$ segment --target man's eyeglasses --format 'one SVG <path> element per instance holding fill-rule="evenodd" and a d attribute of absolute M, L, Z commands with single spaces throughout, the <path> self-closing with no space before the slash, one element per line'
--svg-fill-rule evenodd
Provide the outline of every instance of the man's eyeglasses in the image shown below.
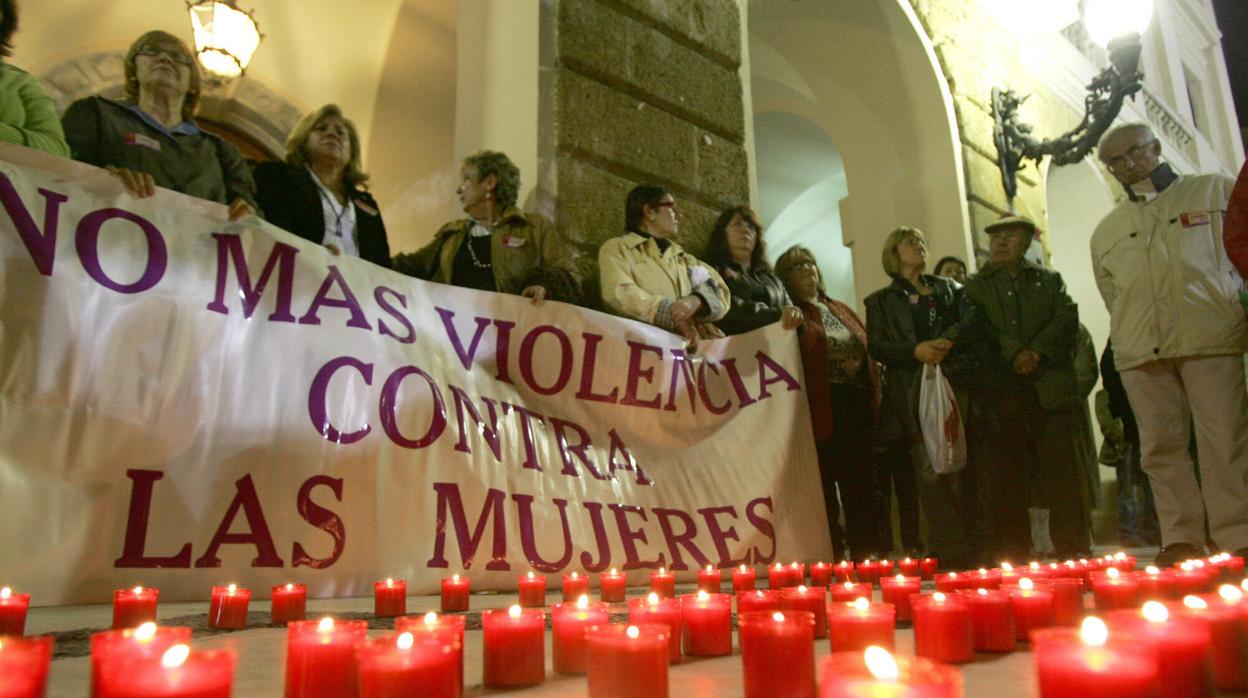
<path fill-rule="evenodd" d="M 150 44 L 146 44 L 139 47 L 136 53 L 146 57 L 153 58 L 163 55 L 167 56 L 174 62 L 187 67 L 193 66 L 193 59 L 177 49 L 173 48 L 164 48 Z"/>
<path fill-rule="evenodd" d="M 655 205 L 658 208 L 662 208 L 666 207 L 671 209 L 673 213 L 679 213 L 679 210 L 675 201 L 661 201 Z"/>
<path fill-rule="evenodd" d="M 1142 157 L 1151 152 L 1153 145 L 1158 142 L 1155 138 L 1147 142 L 1134 145 L 1123 154 L 1113 157 L 1106 161 L 1107 168 L 1112 172 L 1120 172 L 1128 168 L 1130 164 L 1139 163 Z"/>

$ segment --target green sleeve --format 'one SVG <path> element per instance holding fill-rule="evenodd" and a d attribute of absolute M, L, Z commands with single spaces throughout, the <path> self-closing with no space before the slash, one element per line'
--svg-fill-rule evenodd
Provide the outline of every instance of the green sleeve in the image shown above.
<path fill-rule="evenodd" d="M 7 87 L 16 92 L 24 114 L 24 123 L 18 124 L 0 122 L 0 140 L 37 149 L 58 157 L 69 157 L 70 151 L 52 101 L 44 92 L 34 77 L 15 69 L 5 70 Z"/>

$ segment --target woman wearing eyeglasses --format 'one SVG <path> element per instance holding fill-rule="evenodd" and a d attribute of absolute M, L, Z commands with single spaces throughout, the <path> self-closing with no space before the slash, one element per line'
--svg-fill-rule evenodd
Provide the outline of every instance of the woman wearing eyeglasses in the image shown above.
<path fill-rule="evenodd" d="M 250 170 L 238 149 L 223 139 L 200 129 L 193 120 L 201 90 L 201 76 L 192 52 L 178 38 L 161 30 L 146 32 L 131 45 L 124 59 L 125 99 L 114 100 L 98 95 L 73 102 L 61 120 L 74 159 L 105 168 L 119 176 L 128 191 L 138 198 L 153 196 L 157 186 L 228 205 L 231 221 L 256 212 L 255 187 Z"/>
<path fill-rule="evenodd" d="M 649 323 L 683 336 L 691 342 L 701 338 L 723 337 L 723 333 L 711 323 L 724 317 L 729 303 L 728 288 L 716 270 L 687 252 L 674 241 L 678 233 L 680 217 L 674 196 L 665 187 L 643 183 L 629 192 L 625 206 L 625 234 L 605 241 L 599 251 L 600 288 L 604 304 L 616 314 Z"/>
<path fill-rule="evenodd" d="M 724 210 L 714 225 L 706 253 L 707 261 L 719 271 L 730 291 L 730 306 L 724 317 L 717 324 L 726 334 L 741 334 L 780 321 L 785 329 L 794 329 L 802 323 L 802 313 L 789 299 L 783 283 L 766 260 L 762 226 L 756 213 L 749 206 L 739 205 Z"/>
<path fill-rule="evenodd" d="M 260 204 L 269 222 L 312 242 L 323 245 L 333 253 L 361 258 L 384 267 L 391 267 L 390 252 L 385 228 L 377 202 L 364 188 L 369 176 L 362 169 L 358 134 L 353 123 L 346 119 L 337 105 L 328 104 L 306 115 L 296 126 L 288 138 L 285 162 L 265 162 L 256 167 L 255 176 Z"/>

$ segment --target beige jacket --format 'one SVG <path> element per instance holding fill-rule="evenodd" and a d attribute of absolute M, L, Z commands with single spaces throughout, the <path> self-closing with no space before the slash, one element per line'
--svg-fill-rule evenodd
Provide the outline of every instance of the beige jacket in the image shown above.
<path fill-rule="evenodd" d="M 539 214 L 523 212 L 514 207 L 504 212 L 491 234 L 491 261 L 497 291 L 505 293 L 518 294 L 523 290 L 526 277 L 538 266 L 556 267 L 566 270 L 579 280 L 579 275 L 570 249 L 559 236 L 550 220 Z M 392 261 L 394 269 L 411 276 L 446 284 L 453 284 L 452 273 L 455 257 L 464 241 L 472 224 L 471 219 L 462 219 L 444 225 L 436 234 L 433 241 L 418 251 L 396 255 Z"/>
<path fill-rule="evenodd" d="M 728 287 L 715 269 L 686 252 L 678 245 L 672 242 L 661 255 L 654 239 L 631 232 L 604 242 L 599 251 L 600 284 L 603 302 L 612 311 L 620 315 L 644 321 L 674 331 L 670 318 L 670 307 L 673 302 L 686 295 L 697 294 L 704 302 L 704 309 L 695 319 L 700 322 L 711 322 L 721 319 L 727 311 L 730 300 Z"/>
<path fill-rule="evenodd" d="M 1117 369 L 1126 370 L 1156 360 L 1189 356 L 1239 354 L 1248 350 L 1248 323 L 1237 296 L 1242 283 L 1223 247 L 1223 220 L 1234 181 L 1222 175 L 1180 176 L 1150 202 L 1121 201 L 1098 225 L 1090 241 L 1092 263 L 1097 285 L 1111 316 L 1111 337 Z"/>

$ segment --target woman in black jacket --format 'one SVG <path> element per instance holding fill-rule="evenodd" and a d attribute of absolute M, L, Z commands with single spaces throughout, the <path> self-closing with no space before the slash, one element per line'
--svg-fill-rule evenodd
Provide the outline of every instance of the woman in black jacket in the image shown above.
<path fill-rule="evenodd" d="M 962 286 L 944 278 L 924 273 L 927 255 L 925 235 L 915 228 L 902 227 L 889 234 L 882 255 L 884 270 L 894 279 L 890 285 L 865 298 L 869 354 L 886 367 L 876 437 L 890 461 L 899 464 L 892 475 L 902 484 L 907 477 L 913 477 L 927 524 L 929 552 L 939 558 L 943 569 L 966 569 L 979 563 L 980 546 L 975 513 L 975 491 L 971 466 L 952 474 L 936 474 L 927 455 L 919 420 L 919 394 L 924 364 L 940 365 L 954 390 L 966 425 L 971 420 L 970 385 L 977 376 L 973 359 L 980 343 L 974 340 L 977 323 Z M 968 455 L 973 449 L 974 426 L 967 426 Z M 905 488 L 898 486 L 899 501 Z"/>
<path fill-rule="evenodd" d="M 716 325 L 726 334 L 741 334 L 782 320 L 786 329 L 793 329 L 802 323 L 802 313 L 789 299 L 784 284 L 766 261 L 762 227 L 756 213 L 747 206 L 735 206 L 723 211 L 715 223 L 706 253 L 706 261 L 718 271 L 728 287 L 731 297 L 729 310 Z"/>
<path fill-rule="evenodd" d="M 285 162 L 266 162 L 257 166 L 254 173 L 258 199 L 266 220 L 309 241 L 326 246 L 332 253 L 356 256 L 384 267 L 390 267 L 390 252 L 383 221 L 376 200 L 363 188 L 368 178 L 361 168 L 359 137 L 353 123 L 345 118 L 337 105 L 329 104 L 302 118 L 289 137 Z"/>

